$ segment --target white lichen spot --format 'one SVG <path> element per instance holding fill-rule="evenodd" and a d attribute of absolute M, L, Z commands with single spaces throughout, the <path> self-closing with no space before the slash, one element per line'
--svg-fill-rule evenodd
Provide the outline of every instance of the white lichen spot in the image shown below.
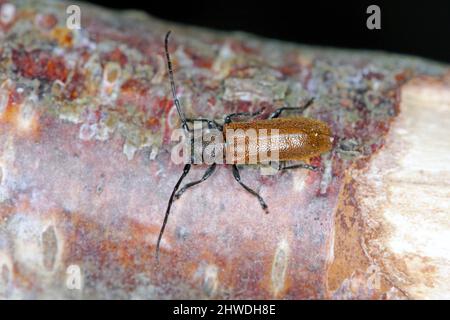
<path fill-rule="evenodd" d="M 113 103 L 117 98 L 119 94 L 121 82 L 121 78 L 122 72 L 121 67 L 118 63 L 112 62 L 108 62 L 105 66 L 103 72 L 103 76 L 101 86 L 101 100 L 109 103 Z"/>
<path fill-rule="evenodd" d="M 212 68 L 215 75 L 215 79 L 218 80 L 224 79 L 230 73 L 234 60 L 236 56 L 229 43 L 227 41 L 221 48 L 217 57 L 213 63 Z"/>
<path fill-rule="evenodd" d="M 176 58 L 176 62 L 177 62 L 179 66 L 188 68 L 193 66 L 194 64 L 193 60 L 185 53 L 185 51 L 184 47 L 180 45 L 177 49 L 174 55 Z"/>
<path fill-rule="evenodd" d="M 10 93 L 13 86 L 13 82 L 10 79 L 4 80 L 0 86 L 0 118 L 6 110 L 6 108 L 8 105 Z"/>
<path fill-rule="evenodd" d="M 324 195 L 325 193 L 326 195 L 330 182 L 331 184 L 332 176 L 332 163 L 331 159 L 326 159 L 324 162 L 324 170 L 320 184 L 320 194 Z"/>
<path fill-rule="evenodd" d="M 113 130 L 107 126 L 103 123 L 100 123 L 97 125 L 95 139 L 102 141 L 107 141 L 110 135 L 110 134 Z"/>
<path fill-rule="evenodd" d="M 59 118 L 61 120 L 76 124 L 78 124 L 82 122 L 82 121 L 78 113 L 74 112 L 63 112 L 65 113 L 60 113 Z"/>
<path fill-rule="evenodd" d="M 10 293 L 11 286 L 13 282 L 13 276 L 14 278 L 13 269 L 13 265 L 11 257 L 6 252 L 2 251 L 0 251 L 0 299 L 6 299 L 9 297 Z"/>
<path fill-rule="evenodd" d="M 218 274 L 218 267 L 215 265 L 208 265 L 205 269 L 203 281 L 203 289 L 205 293 L 208 297 L 213 297 L 217 291 L 219 285 Z"/>
<path fill-rule="evenodd" d="M 237 101 L 260 102 L 267 102 L 272 103 L 276 100 L 284 99 L 287 88 L 287 83 L 282 81 L 265 80 L 232 78 L 228 78 L 224 80 L 225 91 L 223 96 L 223 100 L 228 101 Z"/>
<path fill-rule="evenodd" d="M 286 239 L 282 239 L 279 243 L 276 249 L 272 265 L 271 279 L 273 295 L 276 297 L 284 290 L 285 286 L 285 280 L 289 257 L 289 245 Z"/>
<path fill-rule="evenodd" d="M 136 146 L 132 144 L 127 140 L 124 144 L 123 147 L 123 152 L 127 157 L 128 160 L 132 160 L 134 157 L 135 152 L 137 151 L 137 147 Z"/>
<path fill-rule="evenodd" d="M 77 48 L 85 48 L 92 52 L 96 50 L 97 48 L 97 44 L 89 38 L 89 33 L 83 28 L 79 29 L 73 29 L 72 32 L 73 37 L 72 42 L 74 47 Z"/>
<path fill-rule="evenodd" d="M 293 190 L 298 193 L 300 194 L 304 191 L 306 184 L 306 180 L 308 173 L 306 170 L 295 170 L 297 171 L 293 172 Z"/>
<path fill-rule="evenodd" d="M 5 111 L 8 104 L 9 98 L 9 93 L 5 90 L 0 89 L 0 115 L 4 115 L 3 114 Z"/>
<path fill-rule="evenodd" d="M 97 124 L 91 124 L 85 123 L 80 126 L 79 135 L 79 137 L 81 140 L 88 141 L 92 139 L 93 139 L 97 132 Z"/>
<path fill-rule="evenodd" d="M 176 106 L 173 104 L 170 109 L 167 116 L 167 122 L 170 129 L 178 128 L 179 126 L 179 119 L 177 111 Z"/>
<path fill-rule="evenodd" d="M 14 136 L 10 135 L 7 140 L 4 144 L 2 149 L 2 153 L 0 153 L 1 180 L 0 187 L 0 203 L 4 202 L 10 198 L 10 186 L 8 182 L 10 179 L 9 175 L 11 170 L 8 169 L 14 168 L 15 158 L 15 151 L 13 141 L 13 137 Z"/>
<path fill-rule="evenodd" d="M 37 121 L 36 116 L 37 118 L 36 109 L 37 98 L 35 95 L 31 95 L 23 104 L 20 105 L 16 120 L 16 125 L 19 130 L 25 132 L 29 131 L 35 127 Z"/>
<path fill-rule="evenodd" d="M 158 67 L 156 72 L 151 81 L 152 84 L 158 84 L 162 83 L 163 80 L 165 80 L 166 68 L 165 61 L 162 56 L 158 55 L 156 57 Z"/>
<path fill-rule="evenodd" d="M 155 146 L 152 146 L 151 151 L 149 156 L 149 160 L 155 160 L 157 155 L 158 155 L 159 148 Z"/>
<path fill-rule="evenodd" d="M 16 14 L 16 8 L 13 4 L 9 3 L 6 3 L 2 5 L 0 11 L 0 22 L 3 24 L 7 24 L 11 23 L 14 19 Z"/>

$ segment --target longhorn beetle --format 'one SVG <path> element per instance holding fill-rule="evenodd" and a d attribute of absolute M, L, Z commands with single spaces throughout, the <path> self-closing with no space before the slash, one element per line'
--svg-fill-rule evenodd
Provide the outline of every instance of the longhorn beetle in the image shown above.
<path fill-rule="evenodd" d="M 209 128 L 213 128 L 223 132 L 223 146 L 225 151 L 230 144 L 227 140 L 225 132 L 229 129 L 236 130 L 244 130 L 253 129 L 257 131 L 261 129 L 276 130 L 277 134 L 277 145 L 273 146 L 278 149 L 279 170 L 302 168 L 314 171 L 318 170 L 317 167 L 304 163 L 299 163 L 287 166 L 286 161 L 303 161 L 319 155 L 330 150 L 332 143 L 332 135 L 329 126 L 321 121 L 304 117 L 286 118 L 279 118 L 284 111 L 293 111 L 302 112 L 313 103 L 313 99 L 308 100 L 301 108 L 285 106 L 277 109 L 264 120 L 251 120 L 261 114 L 262 110 L 255 112 L 237 112 L 225 116 L 222 124 L 210 119 L 190 119 L 186 118 L 177 96 L 171 61 L 168 48 L 168 42 L 171 31 L 165 35 L 165 52 L 167 63 L 167 67 L 173 99 L 178 114 L 184 131 L 191 136 L 190 142 L 191 150 L 194 141 L 191 128 L 187 124 L 197 121 L 207 124 Z M 191 153 L 190 162 L 184 165 L 183 172 L 173 189 L 167 207 L 156 245 L 156 260 L 159 259 L 160 244 L 168 219 L 173 202 L 177 199 L 188 189 L 206 180 L 214 173 L 217 163 L 210 164 L 201 179 L 186 184 L 180 189 L 180 185 L 189 172 L 194 161 Z M 258 193 L 242 182 L 237 163 L 247 164 L 252 150 L 258 150 L 263 147 L 257 142 L 245 139 L 245 153 L 240 157 L 235 157 L 230 161 L 225 161 L 226 165 L 231 165 L 233 175 L 235 179 L 245 190 L 258 199 L 263 210 L 268 214 L 268 207 L 264 200 Z M 232 122 L 236 117 L 250 117 L 250 121 L 240 122 Z"/>

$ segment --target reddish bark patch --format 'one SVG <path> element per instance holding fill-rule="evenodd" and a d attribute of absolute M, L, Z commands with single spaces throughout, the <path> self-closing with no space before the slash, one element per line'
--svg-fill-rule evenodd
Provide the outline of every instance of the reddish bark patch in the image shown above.
<path fill-rule="evenodd" d="M 12 57 L 14 63 L 20 74 L 24 77 L 32 79 L 37 78 L 37 79 L 51 81 L 60 80 L 64 82 L 67 79 L 68 71 L 65 65 L 63 58 L 52 56 L 49 52 L 38 50 L 27 51 L 23 50 L 14 50 Z"/>
<path fill-rule="evenodd" d="M 103 55 L 102 59 L 107 61 L 114 62 L 118 63 L 123 67 L 127 64 L 128 60 L 127 56 L 118 48 L 114 49 L 114 50 Z"/>
<path fill-rule="evenodd" d="M 43 15 L 38 15 L 36 19 L 36 22 L 38 26 L 43 28 L 47 30 L 51 30 L 54 26 L 55 27 L 58 22 L 58 20 L 55 15 L 51 14 L 41 14 Z"/>
<path fill-rule="evenodd" d="M 138 110 L 145 113 L 147 112 L 149 107 L 146 99 L 148 91 L 149 85 L 143 82 L 136 79 L 129 79 L 122 84 L 120 94 L 118 101 L 118 105 L 123 106 L 130 104 L 137 106 Z"/>
<path fill-rule="evenodd" d="M 188 47 L 184 49 L 185 53 L 190 57 L 196 67 L 201 68 L 205 68 L 210 69 L 212 66 L 213 61 L 210 59 L 202 56 L 197 53 L 199 52 L 197 52 Z"/>

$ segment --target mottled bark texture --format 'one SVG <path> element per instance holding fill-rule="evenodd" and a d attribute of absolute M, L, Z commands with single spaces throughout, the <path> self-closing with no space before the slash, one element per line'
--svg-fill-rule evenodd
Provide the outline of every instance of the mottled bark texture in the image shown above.
<path fill-rule="evenodd" d="M 0 298 L 333 298 L 418 298 L 449 297 L 449 138 L 449 94 L 448 67 L 416 58 L 380 53 L 307 47 L 265 39 L 241 33 L 221 33 L 163 22 L 138 12 L 115 12 L 81 3 L 81 30 L 66 29 L 67 2 L 27 1 L 0 2 Z M 228 167 L 221 166 L 207 182 L 188 191 L 175 204 L 162 244 L 161 261 L 156 269 L 154 258 L 156 240 L 169 195 L 183 168 L 170 161 L 171 132 L 180 125 L 170 95 L 163 53 L 163 37 L 169 28 L 174 32 L 170 44 L 182 105 L 188 116 L 219 118 L 230 112 L 264 109 L 267 114 L 285 102 L 296 107 L 312 96 L 316 99 L 305 115 L 328 123 L 335 137 L 332 151 L 310 161 L 324 169 L 319 172 L 297 170 L 264 177 L 257 167 L 242 168 L 242 179 L 261 193 L 270 207 L 270 214 L 265 215 L 254 197 L 247 193 L 235 182 Z M 79 291 L 69 284 L 78 265 L 83 285 Z M 191 173 L 191 180 L 202 175 L 204 166 L 197 166 Z"/>

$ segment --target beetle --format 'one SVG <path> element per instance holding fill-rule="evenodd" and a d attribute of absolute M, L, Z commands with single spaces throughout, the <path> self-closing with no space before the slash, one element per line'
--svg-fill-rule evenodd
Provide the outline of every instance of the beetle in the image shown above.
<path fill-rule="evenodd" d="M 231 156 L 225 158 L 225 165 L 231 165 L 234 178 L 245 190 L 257 198 L 263 210 L 268 214 L 268 207 L 263 198 L 255 191 L 244 183 L 241 179 L 237 163 L 248 164 L 250 158 L 263 148 L 271 150 L 277 149 L 279 165 L 278 170 L 302 168 L 315 171 L 319 168 L 303 162 L 292 165 L 287 165 L 287 161 L 304 161 L 331 150 L 333 140 L 331 130 L 327 124 L 318 120 L 304 117 L 286 118 L 281 118 L 282 113 L 286 111 L 296 111 L 301 113 L 313 103 L 312 98 L 301 107 L 284 106 L 277 109 L 269 115 L 267 119 L 255 120 L 254 118 L 262 113 L 262 109 L 256 112 L 239 112 L 230 114 L 224 117 L 223 124 L 213 120 L 203 118 L 197 119 L 186 119 L 177 95 L 171 60 L 168 48 L 168 42 L 171 31 L 168 31 L 165 37 L 165 53 L 170 84 L 174 103 L 184 131 L 191 136 L 190 144 L 191 150 L 194 143 L 192 131 L 188 124 L 197 121 L 207 124 L 209 128 L 220 130 L 223 134 L 223 150 L 230 155 L 230 147 L 236 147 L 236 140 L 228 141 L 226 132 L 245 132 L 250 129 L 255 130 L 267 130 L 276 132 L 275 144 L 261 144 L 261 140 L 251 141 L 243 136 L 243 144 L 239 147 L 245 151 L 238 154 L 234 152 Z M 176 183 L 170 196 L 165 214 L 156 245 L 156 260 L 159 259 L 160 244 L 168 219 L 173 202 L 181 196 L 186 190 L 207 180 L 215 171 L 217 163 L 211 163 L 200 179 L 186 184 L 180 189 L 181 183 L 188 174 L 194 162 L 192 154 L 189 163 L 185 164 L 181 176 Z M 237 122 L 233 121 L 235 118 L 249 116 L 249 121 Z"/>

